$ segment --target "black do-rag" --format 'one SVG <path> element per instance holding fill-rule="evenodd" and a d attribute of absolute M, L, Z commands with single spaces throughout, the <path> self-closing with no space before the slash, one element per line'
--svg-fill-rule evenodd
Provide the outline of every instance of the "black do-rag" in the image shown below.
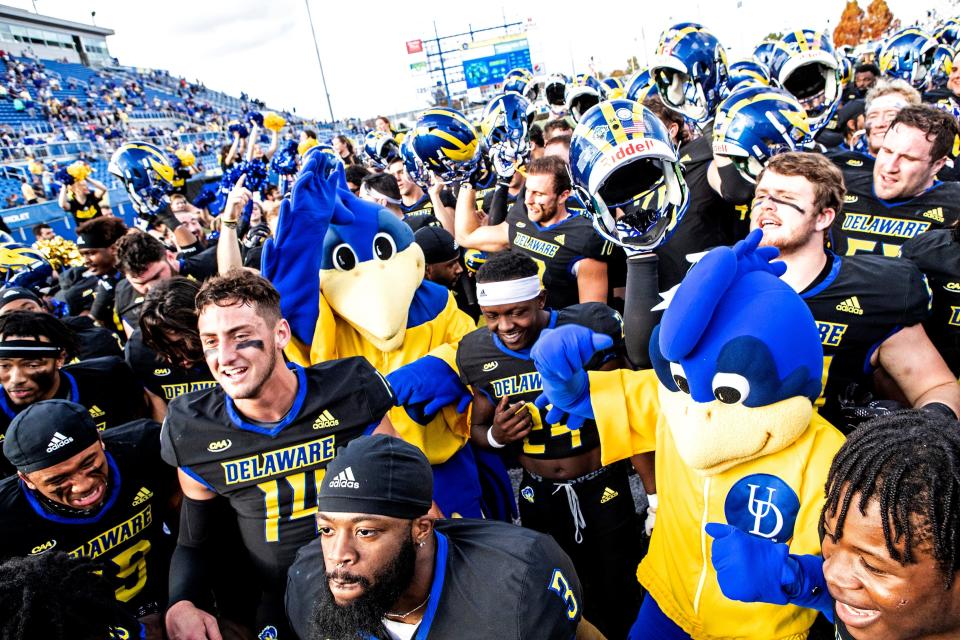
<path fill-rule="evenodd" d="M 431 507 L 433 491 L 433 474 L 428 460 L 419 449 L 399 438 L 382 435 L 373 435 L 354 439 L 344 447 L 328 465 L 319 492 L 318 507 L 321 512 L 357 513 L 411 519 L 425 515 Z"/>

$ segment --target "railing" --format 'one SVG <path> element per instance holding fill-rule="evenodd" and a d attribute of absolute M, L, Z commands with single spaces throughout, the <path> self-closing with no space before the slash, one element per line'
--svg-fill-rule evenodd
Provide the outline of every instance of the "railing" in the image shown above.
<path fill-rule="evenodd" d="M 19 207 L 3 211 L 2 216 L 3 220 L 11 230 L 15 240 L 31 245 L 35 241 L 31 230 L 34 225 L 42 223 L 49 224 L 58 235 L 70 240 L 76 240 L 76 234 L 72 217 L 61 209 L 55 200 L 42 203 Z M 134 211 L 128 195 L 124 189 L 110 189 L 109 194 L 109 200 L 114 214 L 124 219 L 128 226 L 133 224 Z"/>
<path fill-rule="evenodd" d="M 29 157 L 40 158 L 53 158 L 84 153 L 92 154 L 95 150 L 93 145 L 87 141 L 78 141 L 76 142 L 63 142 L 17 147 L 0 147 L 0 162 L 6 162 L 25 159 Z"/>

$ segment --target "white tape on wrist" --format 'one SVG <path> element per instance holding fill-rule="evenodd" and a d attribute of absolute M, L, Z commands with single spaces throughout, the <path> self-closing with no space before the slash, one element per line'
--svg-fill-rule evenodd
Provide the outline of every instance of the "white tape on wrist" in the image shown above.
<path fill-rule="evenodd" d="M 487 434 L 487 440 L 489 445 L 493 448 L 500 449 L 505 447 L 506 445 L 498 442 L 494 437 L 492 431 L 493 427 L 488 428 Z"/>

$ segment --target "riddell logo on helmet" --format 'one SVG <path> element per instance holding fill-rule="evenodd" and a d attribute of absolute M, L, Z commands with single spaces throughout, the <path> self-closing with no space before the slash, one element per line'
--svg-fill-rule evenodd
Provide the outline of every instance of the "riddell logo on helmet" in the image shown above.
<path fill-rule="evenodd" d="M 632 140 L 627 144 L 619 146 L 614 153 L 604 155 L 600 161 L 600 165 L 614 165 L 623 161 L 636 155 L 644 154 L 652 150 L 656 145 L 656 141 L 648 138 Z"/>

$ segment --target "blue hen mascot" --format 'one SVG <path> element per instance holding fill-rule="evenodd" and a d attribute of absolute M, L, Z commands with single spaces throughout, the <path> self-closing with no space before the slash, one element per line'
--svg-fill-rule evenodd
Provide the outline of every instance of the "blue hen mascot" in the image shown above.
<path fill-rule="evenodd" d="M 281 309 L 295 336 L 285 352 L 289 360 L 305 365 L 351 356 L 363 356 L 384 376 L 444 345 L 455 344 L 476 326 L 458 307 L 447 289 L 424 279 L 425 259 L 409 227 L 387 210 L 355 197 L 346 187 L 343 166 L 327 153 L 309 153 L 289 197 L 282 202 L 276 236 L 265 244 L 262 259 L 262 272 L 281 293 Z M 439 375 L 437 383 L 429 385 L 432 404 L 422 403 L 412 417 L 403 407 L 396 407 L 387 414 L 400 437 L 420 448 L 434 467 L 437 505 L 446 516 L 481 517 L 481 490 L 473 451 L 466 445 L 470 431 L 463 412 L 470 398 L 457 380 L 447 390 Z M 448 370 L 443 358 L 427 357 L 428 367 Z M 404 396 L 408 407 L 417 400 L 415 394 Z M 449 346 L 443 353 L 455 354 Z"/>
<path fill-rule="evenodd" d="M 759 229 L 732 248 L 715 248 L 693 267 L 676 291 L 650 341 L 651 371 L 585 372 L 584 366 L 596 350 L 608 347 L 609 338 L 574 325 L 544 332 L 532 351 L 545 391 L 538 404 L 552 407 L 548 422 L 569 413 L 568 426 L 588 418 L 597 421 L 603 465 L 655 450 L 659 509 L 648 552 L 636 574 L 648 592 L 630 638 L 760 639 L 805 639 L 819 609 L 830 615 L 829 596 L 818 568 L 820 544 L 818 526 L 829 465 L 844 437 L 812 409 L 821 388 L 822 350 L 814 318 L 800 297 L 780 279 L 786 265 L 770 261 L 778 254 L 775 248 L 757 248 L 762 234 Z"/>

